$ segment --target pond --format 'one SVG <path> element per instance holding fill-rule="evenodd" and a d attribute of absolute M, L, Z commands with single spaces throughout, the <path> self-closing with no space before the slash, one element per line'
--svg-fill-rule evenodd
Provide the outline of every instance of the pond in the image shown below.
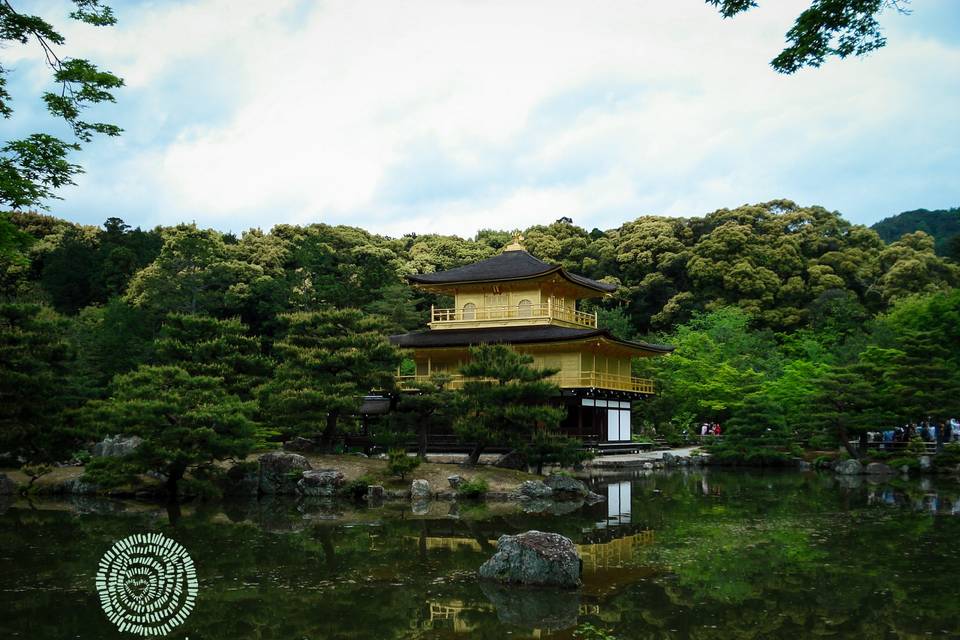
<path fill-rule="evenodd" d="M 143 503 L 96 500 L 0 502 L 0 631 L 5 639 L 136 638 L 118 631 L 103 612 L 95 581 L 101 557 L 119 540 L 137 533 L 160 533 L 182 545 L 194 562 L 198 595 L 189 616 L 165 637 L 199 639 L 569 638 L 589 625 L 618 640 L 641 638 L 855 638 L 960 637 L 960 486 L 950 480 L 897 480 L 884 484 L 818 474 L 692 470 L 590 479 L 592 486 L 608 500 L 567 513 L 531 515 L 506 504 L 433 503 L 429 513 L 416 515 L 404 503 L 366 509 L 344 504 L 282 500 L 184 505 L 178 512 Z M 476 568 L 492 554 L 498 536 L 530 529 L 556 531 L 575 540 L 584 562 L 583 587 L 575 593 L 501 588 L 477 582 Z"/>

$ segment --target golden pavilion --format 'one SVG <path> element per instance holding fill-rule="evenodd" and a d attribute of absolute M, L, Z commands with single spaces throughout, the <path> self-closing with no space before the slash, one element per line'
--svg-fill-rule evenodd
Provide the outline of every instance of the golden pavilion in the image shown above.
<path fill-rule="evenodd" d="M 580 437 L 587 444 L 623 443 L 631 440 L 631 402 L 655 394 L 653 381 L 632 376 L 631 359 L 669 354 L 671 347 L 621 340 L 597 325 L 597 315 L 578 309 L 578 300 L 608 296 L 616 290 L 616 285 L 596 281 L 539 260 L 525 250 L 518 234 L 500 255 L 472 264 L 441 272 L 408 276 L 409 283 L 424 291 L 449 295 L 455 300 L 452 308 L 432 308 L 429 329 L 391 336 L 392 343 L 411 351 L 417 373 L 400 377 L 401 388 L 414 389 L 437 372 L 451 376 L 450 388 L 458 388 L 464 381 L 458 369 L 469 360 L 469 347 L 484 344 L 505 344 L 534 358 L 534 365 L 559 371 L 552 379 L 562 389 L 558 401 L 567 407 L 567 417 L 561 427 L 564 434 Z"/>

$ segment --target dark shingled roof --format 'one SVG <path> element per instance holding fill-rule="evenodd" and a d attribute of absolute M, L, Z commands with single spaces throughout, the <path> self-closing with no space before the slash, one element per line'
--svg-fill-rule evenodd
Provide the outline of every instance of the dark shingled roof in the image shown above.
<path fill-rule="evenodd" d="M 522 249 L 504 252 L 491 258 L 455 269 L 427 274 L 408 275 L 409 282 L 420 284 L 446 284 L 528 279 L 557 272 L 570 281 L 581 286 L 605 293 L 616 291 L 616 285 L 599 282 L 579 275 L 568 272 L 559 266 L 545 263 Z"/>
<path fill-rule="evenodd" d="M 391 336 L 389 341 L 402 348 L 457 347 L 496 343 L 521 344 L 568 341 L 597 337 L 602 337 L 615 343 L 629 347 L 659 353 L 670 353 L 674 347 L 617 339 L 605 329 L 583 329 L 550 325 L 527 326 L 473 329 L 456 329 L 426 330 Z"/>

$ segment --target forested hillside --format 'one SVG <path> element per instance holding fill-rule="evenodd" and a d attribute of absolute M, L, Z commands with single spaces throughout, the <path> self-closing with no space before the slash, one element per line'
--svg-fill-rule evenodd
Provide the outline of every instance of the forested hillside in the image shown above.
<path fill-rule="evenodd" d="M 904 212 L 884 219 L 870 227 L 877 232 L 883 240 L 889 243 L 895 241 L 905 234 L 922 231 L 933 237 L 935 249 L 938 254 L 952 257 L 956 260 L 960 258 L 960 208 L 930 211 L 923 209 Z"/>
<path fill-rule="evenodd" d="M 80 226 L 46 215 L 15 213 L 0 221 L 1 368 L 0 451 L 25 457 L 61 457 L 83 436 L 109 429 L 121 410 L 104 399 L 163 392 L 154 386 L 164 377 L 188 390 L 170 399 L 173 404 L 202 391 L 252 422 L 235 425 L 242 436 L 290 433 L 290 425 L 276 423 L 283 411 L 260 412 L 263 406 L 301 407 L 318 419 L 324 413 L 301 398 L 284 400 L 277 376 L 298 375 L 294 362 L 303 362 L 317 332 L 333 334 L 348 320 L 358 343 L 338 342 L 340 348 L 373 354 L 386 367 L 395 357 L 382 351 L 377 336 L 424 326 L 430 306 L 449 303 L 412 291 L 403 276 L 452 268 L 494 255 L 511 239 L 511 230 L 484 230 L 473 239 L 437 235 L 384 237 L 353 227 L 320 224 L 247 231 L 239 237 L 189 225 L 140 230 L 112 217 L 101 227 Z M 730 421 L 731 429 L 784 441 L 827 439 L 892 422 L 960 414 L 960 294 L 960 265 L 935 253 L 933 237 L 917 231 L 886 245 L 877 233 L 825 209 L 775 201 L 688 218 L 644 216 L 610 230 L 585 230 L 567 219 L 522 230 L 530 253 L 590 277 L 620 284 L 617 294 L 597 304 L 601 324 L 623 337 L 676 343 L 676 354 L 636 365 L 661 383 L 661 395 L 644 406 L 638 420 L 662 433 L 675 434 L 701 420 Z M 850 387 L 852 404 L 874 397 L 876 403 L 850 411 L 831 402 L 844 375 L 871 388 Z M 314 319 L 292 313 L 357 309 L 359 314 Z M 378 379 L 373 371 L 351 381 L 358 390 Z M 296 337 L 305 322 L 316 328 Z"/>

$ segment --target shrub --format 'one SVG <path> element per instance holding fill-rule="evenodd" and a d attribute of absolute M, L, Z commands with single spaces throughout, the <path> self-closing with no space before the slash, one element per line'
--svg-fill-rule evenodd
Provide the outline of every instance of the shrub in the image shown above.
<path fill-rule="evenodd" d="M 393 449 L 388 452 L 388 470 L 393 475 L 399 476 L 401 480 L 404 480 L 406 474 L 420 466 L 421 462 L 421 458 L 414 456 L 408 456 L 405 450 L 401 449 Z"/>
<path fill-rule="evenodd" d="M 829 467 L 833 461 L 834 458 L 832 456 L 822 455 L 814 459 L 813 464 L 814 468 L 822 468 Z"/>
<path fill-rule="evenodd" d="M 126 462 L 121 458 L 101 457 L 92 459 L 86 466 L 82 478 L 83 482 L 96 484 L 108 488 L 112 488 L 135 483 L 138 479 L 139 467 Z"/>
<path fill-rule="evenodd" d="M 762 466 L 766 467 L 787 466 L 793 464 L 793 458 L 797 457 L 794 452 L 789 451 L 763 444 L 758 445 L 730 440 L 721 440 L 704 446 L 711 455 L 711 464 L 728 465 Z"/>
<path fill-rule="evenodd" d="M 910 440 L 906 449 L 907 454 L 914 457 L 925 455 L 927 452 L 925 443 L 920 437 L 915 435 Z"/>
<path fill-rule="evenodd" d="M 960 464 L 960 442 L 952 442 L 945 445 L 940 453 L 933 458 L 935 464 L 939 467 L 951 467 Z"/>
<path fill-rule="evenodd" d="M 920 468 L 919 462 L 916 458 L 898 457 L 889 460 L 886 464 L 891 467 L 898 470 L 903 466 L 908 466 L 911 470 Z"/>
<path fill-rule="evenodd" d="M 339 495 L 358 502 L 363 499 L 367 492 L 368 486 L 374 484 L 373 478 L 367 475 L 364 475 L 345 484 L 338 490 Z"/>
<path fill-rule="evenodd" d="M 483 478 L 475 478 L 465 481 L 459 485 L 456 491 L 458 497 L 473 499 L 482 497 L 488 492 L 489 488 L 487 481 Z"/>

